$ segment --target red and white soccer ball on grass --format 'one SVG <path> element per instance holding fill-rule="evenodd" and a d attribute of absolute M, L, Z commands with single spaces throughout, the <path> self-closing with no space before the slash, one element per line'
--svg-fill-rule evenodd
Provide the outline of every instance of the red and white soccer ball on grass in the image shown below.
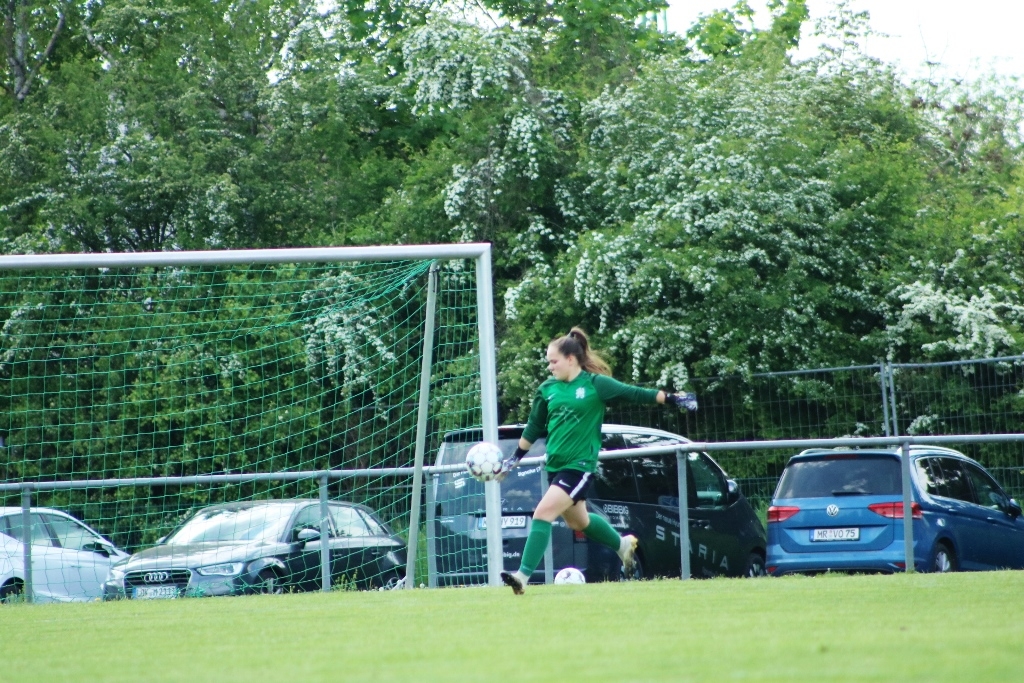
<path fill-rule="evenodd" d="M 480 442 L 469 449 L 466 459 L 466 467 L 470 474 L 479 481 L 484 482 L 492 481 L 501 472 L 504 455 L 500 448 L 495 444 L 487 442 Z"/>

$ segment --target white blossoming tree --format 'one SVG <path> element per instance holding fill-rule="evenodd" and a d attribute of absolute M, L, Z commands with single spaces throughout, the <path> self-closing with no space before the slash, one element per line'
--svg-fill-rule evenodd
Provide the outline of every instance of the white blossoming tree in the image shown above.
<path fill-rule="evenodd" d="M 582 166 L 589 182 L 570 211 L 590 227 L 558 261 L 538 265 L 506 298 L 508 313 L 529 328 L 553 315 L 551 299 L 563 301 L 607 343 L 632 380 L 682 386 L 691 367 L 708 374 L 742 369 L 797 367 L 853 359 L 862 335 L 879 322 L 871 294 L 896 234 L 911 218 L 902 205 L 912 187 L 896 180 L 911 162 L 905 150 L 916 129 L 912 120 L 886 109 L 898 96 L 887 74 L 821 74 L 814 64 L 759 69 L 718 62 L 702 64 L 667 58 L 650 66 L 631 86 L 605 93 L 588 104 L 588 152 Z"/>

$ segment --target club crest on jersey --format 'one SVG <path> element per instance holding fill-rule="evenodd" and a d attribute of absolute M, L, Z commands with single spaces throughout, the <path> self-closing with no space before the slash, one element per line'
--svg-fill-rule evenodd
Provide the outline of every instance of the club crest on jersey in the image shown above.
<path fill-rule="evenodd" d="M 586 391 L 584 387 L 580 387 L 576 389 L 575 396 L 576 399 L 583 399 L 586 395 Z"/>

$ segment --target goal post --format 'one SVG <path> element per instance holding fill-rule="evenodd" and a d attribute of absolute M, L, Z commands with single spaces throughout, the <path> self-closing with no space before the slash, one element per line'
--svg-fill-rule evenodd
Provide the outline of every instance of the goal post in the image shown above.
<path fill-rule="evenodd" d="M 0 256 L 0 507 L 27 519 L 22 498 L 32 492 L 32 520 L 15 524 L 27 538 L 65 523 L 47 513 L 69 513 L 129 552 L 150 547 L 193 511 L 216 503 L 293 498 L 317 503 L 313 529 L 341 529 L 343 515 L 355 514 L 363 533 L 380 519 L 407 537 L 403 561 L 384 568 L 383 549 L 366 550 L 350 578 L 353 586 L 382 584 L 385 573 L 412 585 L 426 563 L 421 545 L 422 472 L 446 430 L 474 428 L 497 440 L 497 407 L 493 298 L 489 243 L 228 251 Z M 501 583 L 500 497 L 495 484 L 486 494 L 488 581 Z M 49 580 L 37 570 L 31 580 L 44 588 Z M 325 543 L 318 548 L 321 566 L 329 561 Z M 365 506 L 340 511 L 340 501 Z M 79 595 L 90 579 L 77 577 Z M 324 511 L 340 517 L 326 525 Z"/>

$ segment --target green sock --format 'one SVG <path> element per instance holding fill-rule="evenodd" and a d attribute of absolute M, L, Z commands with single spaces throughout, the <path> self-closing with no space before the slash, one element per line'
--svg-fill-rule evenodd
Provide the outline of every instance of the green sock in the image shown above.
<path fill-rule="evenodd" d="M 620 546 L 621 538 L 615 529 L 602 517 L 589 512 L 589 525 L 584 529 L 584 533 L 587 537 L 612 549 L 618 553 Z"/>
<path fill-rule="evenodd" d="M 547 548 L 551 535 L 551 522 L 533 518 L 530 530 L 523 553 L 520 570 L 528 579 L 532 574 L 541 560 Z"/>

